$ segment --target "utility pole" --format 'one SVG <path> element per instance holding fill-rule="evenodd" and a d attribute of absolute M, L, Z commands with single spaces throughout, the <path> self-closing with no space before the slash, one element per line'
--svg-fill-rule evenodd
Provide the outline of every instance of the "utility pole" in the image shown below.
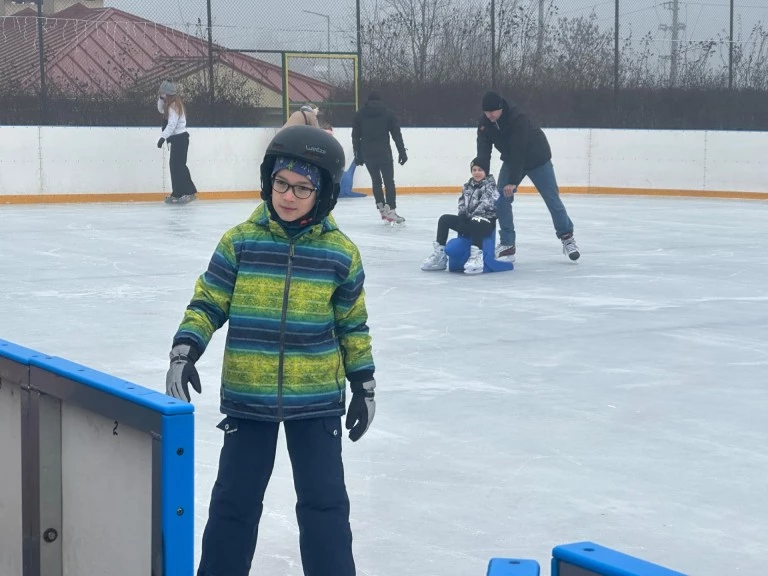
<path fill-rule="evenodd" d="M 672 25 L 659 25 L 661 31 L 671 31 L 672 36 L 670 50 L 670 87 L 674 87 L 677 80 L 677 70 L 679 55 L 679 32 L 687 27 L 685 24 L 679 22 L 679 10 L 680 12 L 679 0 L 671 0 L 661 5 L 666 9 L 671 10 L 672 14 Z"/>
<path fill-rule="evenodd" d="M 319 16 L 326 19 L 327 29 L 327 50 L 328 54 L 327 63 L 327 71 L 328 77 L 327 81 L 330 82 L 331 73 L 330 50 L 331 37 L 330 28 L 330 15 L 313 11 L 307 10 L 301 10 L 305 13 L 314 15 Z"/>

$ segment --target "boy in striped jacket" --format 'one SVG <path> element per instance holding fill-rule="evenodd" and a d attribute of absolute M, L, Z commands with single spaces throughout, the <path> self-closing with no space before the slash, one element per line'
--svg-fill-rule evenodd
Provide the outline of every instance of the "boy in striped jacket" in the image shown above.
<path fill-rule="evenodd" d="M 302 562 L 305 575 L 354 576 L 355 570 L 341 450 L 341 417 L 345 412 L 345 380 L 349 380 L 352 395 L 346 419 L 350 440 L 357 441 L 366 431 L 374 418 L 374 371 L 364 294 L 364 271 L 357 246 L 340 231 L 330 213 L 337 200 L 345 163 L 343 150 L 336 139 L 318 127 L 292 126 L 282 129 L 271 141 L 261 166 L 262 200 L 249 219 L 224 234 L 195 290 L 173 342 L 166 392 L 177 398 L 190 402 L 189 384 L 200 393 L 200 379 L 194 366 L 216 330 L 229 321 L 220 392 L 224 441 L 203 538 L 199 576 L 248 576 L 254 554 L 263 499 L 274 463 L 279 425 L 283 424 L 294 476 Z"/>

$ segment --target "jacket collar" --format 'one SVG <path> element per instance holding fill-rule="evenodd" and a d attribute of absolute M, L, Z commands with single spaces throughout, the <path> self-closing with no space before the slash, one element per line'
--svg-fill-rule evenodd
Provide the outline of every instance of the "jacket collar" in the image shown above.
<path fill-rule="evenodd" d="M 288 235 L 279 223 L 271 218 L 270 214 L 265 202 L 261 202 L 256 208 L 247 220 L 263 228 L 268 228 L 271 233 L 275 236 L 288 239 Z M 330 214 L 320 222 L 309 227 L 298 236 L 318 236 L 322 233 L 339 229 L 332 214 Z"/>

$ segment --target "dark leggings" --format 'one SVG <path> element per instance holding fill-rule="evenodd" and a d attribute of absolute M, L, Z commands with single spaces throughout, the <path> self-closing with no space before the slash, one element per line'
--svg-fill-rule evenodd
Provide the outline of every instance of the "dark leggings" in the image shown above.
<path fill-rule="evenodd" d="M 445 246 L 448 238 L 449 229 L 457 232 L 459 236 L 469 237 L 473 245 L 481 249 L 483 240 L 489 236 L 495 229 L 495 219 L 473 220 L 464 215 L 444 214 L 439 219 L 438 224 L 436 240 L 438 244 Z"/>

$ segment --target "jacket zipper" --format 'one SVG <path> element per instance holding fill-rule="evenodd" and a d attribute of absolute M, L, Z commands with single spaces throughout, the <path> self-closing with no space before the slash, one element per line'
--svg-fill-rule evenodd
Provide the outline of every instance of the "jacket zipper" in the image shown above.
<path fill-rule="evenodd" d="M 279 352 L 278 375 L 278 420 L 283 421 L 283 374 L 285 346 L 285 338 L 287 315 L 288 300 L 292 271 L 292 267 L 294 255 L 294 239 L 290 239 L 289 254 L 285 285 L 284 289 L 282 310 Z"/>
<path fill-rule="evenodd" d="M 345 357 L 345 351 L 342 347 L 336 335 L 335 329 L 333 331 L 333 337 L 336 342 L 337 346 L 337 365 L 335 379 L 336 379 L 337 389 L 339 393 L 339 398 L 338 403 L 342 404 L 344 400 L 344 390 L 346 386 L 345 382 L 343 387 L 339 379 L 339 372 L 343 361 Z"/>

